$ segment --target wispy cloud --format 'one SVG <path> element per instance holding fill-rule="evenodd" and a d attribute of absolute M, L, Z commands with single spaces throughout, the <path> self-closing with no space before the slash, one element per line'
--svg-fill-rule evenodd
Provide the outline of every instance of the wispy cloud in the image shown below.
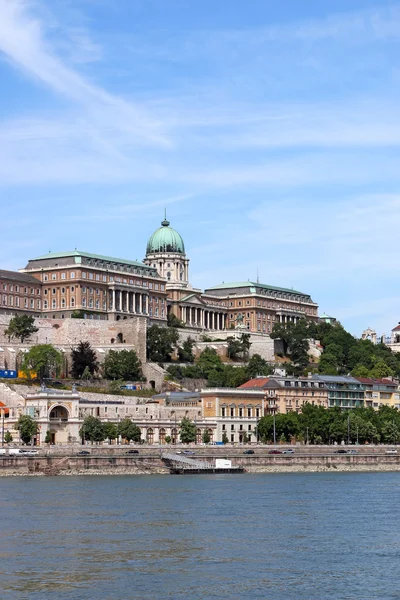
<path fill-rule="evenodd" d="M 98 125 L 105 119 L 113 123 L 114 127 L 122 132 L 130 132 L 133 141 L 160 145 L 165 145 L 169 143 L 160 125 L 149 116 L 143 108 L 112 94 L 90 82 L 76 71 L 66 65 L 54 54 L 48 41 L 43 23 L 30 12 L 32 5 L 22 0 L 0 0 L 0 49 L 12 63 L 16 64 L 30 76 L 37 79 L 57 93 L 85 108 L 87 112 L 86 117 Z M 84 45 L 88 47 L 88 40 L 81 35 L 80 40 L 84 39 Z"/>

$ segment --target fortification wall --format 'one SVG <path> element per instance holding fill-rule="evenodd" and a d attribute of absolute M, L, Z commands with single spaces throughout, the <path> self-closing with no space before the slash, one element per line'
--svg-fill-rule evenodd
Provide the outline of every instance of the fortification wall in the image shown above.
<path fill-rule="evenodd" d="M 104 356 L 109 349 L 121 349 L 122 344 L 126 349 L 135 349 L 143 364 L 146 360 L 146 339 L 147 325 L 146 318 L 138 317 L 117 321 L 111 321 L 84 319 L 35 319 L 35 324 L 38 329 L 25 344 L 16 343 L 16 340 L 8 341 L 8 336 L 4 333 L 9 324 L 11 317 L 0 314 L 0 367 L 15 368 L 18 354 L 27 351 L 32 345 L 43 344 L 51 344 L 64 352 L 67 357 L 72 348 L 82 341 L 88 341 L 96 351 L 100 362 L 104 361 Z"/>

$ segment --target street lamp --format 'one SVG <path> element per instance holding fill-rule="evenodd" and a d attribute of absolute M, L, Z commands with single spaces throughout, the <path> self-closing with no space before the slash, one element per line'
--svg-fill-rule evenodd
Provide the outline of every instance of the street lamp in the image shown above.
<path fill-rule="evenodd" d="M 276 443 L 276 426 L 275 417 L 275 413 L 274 411 L 273 418 L 273 432 L 274 446 Z"/>
<path fill-rule="evenodd" d="M 306 444 L 308 447 L 309 443 L 309 427 L 307 427 L 306 430 Z"/>

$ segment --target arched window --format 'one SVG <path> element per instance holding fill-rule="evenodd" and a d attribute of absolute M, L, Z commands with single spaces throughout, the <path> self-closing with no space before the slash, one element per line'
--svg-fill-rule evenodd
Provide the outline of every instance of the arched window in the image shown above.
<path fill-rule="evenodd" d="M 170 280 L 171 280 L 171 272 L 167 272 L 167 279 Z"/>

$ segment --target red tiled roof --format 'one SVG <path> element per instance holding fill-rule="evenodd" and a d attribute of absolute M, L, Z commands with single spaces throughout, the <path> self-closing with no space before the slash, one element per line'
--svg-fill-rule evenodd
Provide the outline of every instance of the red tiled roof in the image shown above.
<path fill-rule="evenodd" d="M 354 379 L 356 379 L 360 382 L 367 385 L 390 385 L 397 388 L 397 384 L 392 381 L 393 380 L 385 379 L 377 379 L 362 377 L 357 377 Z"/>
<path fill-rule="evenodd" d="M 238 389 L 263 388 L 268 382 L 270 378 L 264 377 L 259 377 L 250 380 L 247 382 L 241 385 Z"/>
<path fill-rule="evenodd" d="M 394 328 L 393 327 L 392 331 L 399 331 L 400 329 L 400 324 L 398 325 Z"/>

